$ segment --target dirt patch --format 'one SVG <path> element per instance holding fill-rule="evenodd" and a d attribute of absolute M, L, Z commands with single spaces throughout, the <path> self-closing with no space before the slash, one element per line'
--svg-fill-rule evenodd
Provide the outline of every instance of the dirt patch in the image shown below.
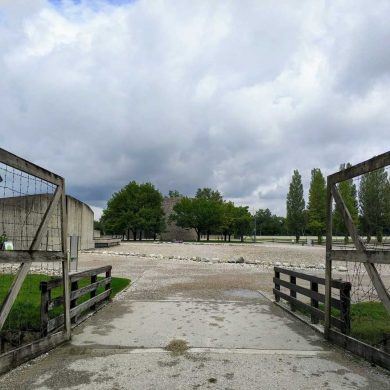
<path fill-rule="evenodd" d="M 162 361 L 158 361 L 158 365 L 161 367 L 172 367 L 176 366 L 179 362 L 179 360 L 175 360 L 166 362 Z"/>
<path fill-rule="evenodd" d="M 169 351 L 174 355 L 176 356 L 185 354 L 185 353 L 189 348 L 187 341 L 179 339 L 173 339 L 165 348 L 165 350 Z"/>

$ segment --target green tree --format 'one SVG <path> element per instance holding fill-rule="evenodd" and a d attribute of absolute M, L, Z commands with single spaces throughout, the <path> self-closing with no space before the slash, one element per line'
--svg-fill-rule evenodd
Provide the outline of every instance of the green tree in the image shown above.
<path fill-rule="evenodd" d="M 180 194 L 181 193 L 177 190 L 169 190 L 168 196 L 171 198 L 181 197 L 184 195 Z"/>
<path fill-rule="evenodd" d="M 222 224 L 223 203 L 204 198 L 193 198 L 183 197 L 173 208 L 173 212 L 170 217 L 170 220 L 175 222 L 178 226 L 185 228 L 194 228 L 197 234 L 197 240 L 200 241 L 201 234 L 207 234 L 207 240 L 209 240 L 210 233 L 220 228 Z"/>
<path fill-rule="evenodd" d="M 308 226 L 312 234 L 317 235 L 319 244 L 322 242 L 322 237 L 325 232 L 326 228 L 326 186 L 324 177 L 320 169 L 314 168 L 311 172 L 311 179 L 309 191 L 308 208 Z"/>
<path fill-rule="evenodd" d="M 207 241 L 209 241 L 210 234 L 220 232 L 223 220 L 223 204 L 221 201 L 213 199 L 196 198 L 197 200 L 196 204 L 198 205 L 199 209 L 199 215 L 201 215 L 204 224 L 204 228 L 203 232 L 206 233 Z"/>
<path fill-rule="evenodd" d="M 278 216 L 274 214 L 268 209 L 261 209 L 257 210 L 255 214 L 256 224 L 256 234 L 265 235 L 280 235 L 285 233 L 285 218 Z"/>
<path fill-rule="evenodd" d="M 363 233 L 367 235 L 367 241 L 370 242 L 372 235 L 376 234 L 378 242 L 382 242 L 382 237 L 386 222 L 386 200 L 388 181 L 387 172 L 382 168 L 375 171 L 363 175 L 360 182 L 359 193 L 359 201 L 361 217 L 361 225 Z"/>
<path fill-rule="evenodd" d="M 203 226 L 201 222 L 198 217 L 196 210 L 195 199 L 186 197 L 183 197 L 180 201 L 175 204 L 173 208 L 173 211 L 169 217 L 169 221 L 175 222 L 177 226 L 184 228 L 188 228 L 195 229 L 197 236 L 197 241 L 200 241 L 200 237 Z"/>
<path fill-rule="evenodd" d="M 223 198 L 218 190 L 213 190 L 210 188 L 199 188 L 196 193 L 195 198 L 199 200 L 199 204 L 205 209 L 202 211 L 203 217 L 203 221 L 205 225 L 205 230 L 201 233 L 205 233 L 207 237 L 207 241 L 209 241 L 210 234 L 220 232 L 223 222 L 222 218 L 223 214 Z"/>
<path fill-rule="evenodd" d="M 196 193 L 196 198 L 200 198 L 209 200 L 213 200 L 218 202 L 222 202 L 223 200 L 222 196 L 218 190 L 213 190 L 210 188 L 199 188 Z"/>
<path fill-rule="evenodd" d="M 285 233 L 285 218 L 278 216 L 274 214 L 268 209 L 261 209 L 257 210 L 255 214 L 256 222 L 256 234 L 265 235 L 281 235 Z"/>
<path fill-rule="evenodd" d="M 248 206 L 238 206 L 240 207 L 235 207 L 234 216 L 234 231 L 235 235 L 239 236 L 241 241 L 242 243 L 245 235 L 250 234 L 251 230 L 252 215 L 250 214 L 248 210 Z"/>
<path fill-rule="evenodd" d="M 149 234 L 155 237 L 157 233 L 161 232 L 164 227 L 164 222 L 162 206 L 162 195 L 152 184 L 148 183 L 139 185 L 133 180 L 119 191 L 113 194 L 107 204 L 107 208 L 103 212 L 101 221 L 106 232 L 112 234 L 126 234 L 129 238 L 132 231 L 134 241 L 138 237 L 142 240 L 142 235 Z"/>
<path fill-rule="evenodd" d="M 352 218 L 352 219 L 357 227 L 359 220 L 359 214 L 357 196 L 357 190 L 355 185 L 352 179 L 341 182 L 337 186 L 337 187 Z M 337 207 L 336 207 L 333 213 L 333 225 L 335 233 L 339 235 L 344 235 L 344 240 L 347 244 L 349 240 L 349 234 L 341 214 Z M 340 171 L 349 168 L 352 164 L 348 163 L 340 165 Z"/>
<path fill-rule="evenodd" d="M 272 215 L 271 211 L 267 208 L 268 209 L 261 209 L 257 210 L 255 214 L 256 224 L 256 236 L 258 231 L 260 235 L 266 235 L 273 234 L 269 232 L 272 230 Z"/>
<path fill-rule="evenodd" d="M 130 183 L 117 192 L 113 194 L 107 203 L 107 208 L 103 210 L 103 213 L 101 219 L 105 232 L 109 234 L 127 234 L 129 238 L 129 232 L 135 230 L 138 223 L 136 219 L 136 208 L 135 203 L 136 193 L 139 187 L 135 182 L 130 182 Z M 135 233 L 133 237 L 137 237 Z"/>
<path fill-rule="evenodd" d="M 94 220 L 94 230 L 100 231 L 101 234 L 105 234 L 104 233 L 103 223 L 100 220 L 98 221 Z"/>
<path fill-rule="evenodd" d="M 142 233 L 146 236 L 156 238 L 157 233 L 163 231 L 165 227 L 164 214 L 162 207 L 163 195 L 150 183 L 139 184 L 139 191 L 137 200 L 139 209 L 138 210 L 139 220 L 140 240 L 142 237 Z"/>
<path fill-rule="evenodd" d="M 305 226 L 304 209 L 305 211 L 305 203 L 303 195 L 303 187 L 301 177 L 298 170 L 294 170 L 294 171 L 287 196 L 286 209 L 287 207 L 287 216 L 286 220 L 288 229 L 289 229 L 290 233 L 294 234 L 298 243 L 299 239 Z"/>
<path fill-rule="evenodd" d="M 225 202 L 224 204 L 223 202 L 222 213 L 222 223 L 221 230 L 224 237 L 224 241 L 231 241 L 231 235 L 234 234 L 235 220 L 236 214 L 235 209 L 236 209 L 233 203 L 234 202 Z"/>

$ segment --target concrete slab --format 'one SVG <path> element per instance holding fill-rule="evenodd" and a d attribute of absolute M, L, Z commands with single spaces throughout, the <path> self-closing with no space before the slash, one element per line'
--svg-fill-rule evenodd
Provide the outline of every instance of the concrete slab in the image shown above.
<path fill-rule="evenodd" d="M 168 353 L 112 353 L 101 356 L 81 357 L 76 355 L 72 360 L 66 359 L 62 368 L 47 366 L 49 371 L 41 375 L 30 385 L 30 389 L 61 389 L 65 388 L 93 390 L 108 389 L 231 389 L 346 389 L 379 389 L 378 385 L 387 385 L 383 383 L 373 382 L 360 373 L 347 368 L 342 364 L 322 355 L 309 357 L 285 355 L 243 354 L 188 353 L 184 356 L 173 356 Z"/>
<path fill-rule="evenodd" d="M 286 315 L 281 309 L 264 300 L 259 294 L 257 303 L 251 303 L 239 301 L 193 301 L 173 300 L 116 302 L 112 307 L 97 314 L 94 321 L 83 327 L 82 331 L 76 331 L 71 344 L 80 346 L 96 344 L 108 346 L 153 348 L 158 347 L 165 347 L 171 340 L 178 339 L 186 340 L 191 347 L 202 348 L 224 348 L 322 350 L 322 341 L 319 336 L 310 330 L 302 331 L 302 326 L 295 320 Z"/>

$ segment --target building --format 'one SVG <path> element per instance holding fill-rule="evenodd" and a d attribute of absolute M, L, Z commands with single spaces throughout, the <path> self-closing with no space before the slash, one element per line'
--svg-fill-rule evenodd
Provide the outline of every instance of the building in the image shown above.
<path fill-rule="evenodd" d="M 13 242 L 14 250 L 28 250 L 52 198 L 51 194 L 38 194 L 36 195 L 29 195 L 0 198 L 0 234 L 5 234 L 8 240 Z M 66 200 L 68 223 L 68 238 L 72 235 L 79 236 L 79 249 L 89 249 L 94 247 L 93 234 L 93 227 L 94 215 L 92 209 L 84 203 L 71 196 L 67 195 Z M 47 233 L 41 244 L 41 250 L 56 251 L 61 250 L 61 226 L 60 209 L 58 206 L 50 220 Z"/>
<path fill-rule="evenodd" d="M 67 195 L 66 198 L 68 218 L 68 236 L 74 235 L 80 237 L 79 242 L 79 248 L 81 250 L 94 248 L 94 214 L 91 208 L 86 204 L 71 196 Z"/>

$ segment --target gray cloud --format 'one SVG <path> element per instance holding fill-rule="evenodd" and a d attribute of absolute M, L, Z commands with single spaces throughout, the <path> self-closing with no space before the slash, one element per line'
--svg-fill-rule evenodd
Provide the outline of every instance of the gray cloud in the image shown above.
<path fill-rule="evenodd" d="M 74 3 L 68 0 L 58 7 L 44 1 L 31 2 L 27 8 L 23 2 L 9 0 L 0 4 L 0 141 L 2 146 L 65 176 L 69 192 L 94 206 L 103 207 L 109 195 L 131 180 L 151 181 L 164 192 L 174 188 L 185 194 L 193 194 L 199 186 L 217 187 L 229 198 L 252 207 L 268 207 L 282 215 L 285 211 L 284 199 L 293 168 L 300 169 L 307 187 L 311 168 L 319 167 L 328 175 L 344 161 L 357 162 L 389 149 L 390 53 L 386 46 L 390 31 L 388 21 L 390 1 L 378 2 L 376 6 L 364 1 L 346 1 L 335 3 L 305 1 L 284 3 L 247 1 L 206 2 L 139 1 L 117 6 L 102 1 Z"/>

